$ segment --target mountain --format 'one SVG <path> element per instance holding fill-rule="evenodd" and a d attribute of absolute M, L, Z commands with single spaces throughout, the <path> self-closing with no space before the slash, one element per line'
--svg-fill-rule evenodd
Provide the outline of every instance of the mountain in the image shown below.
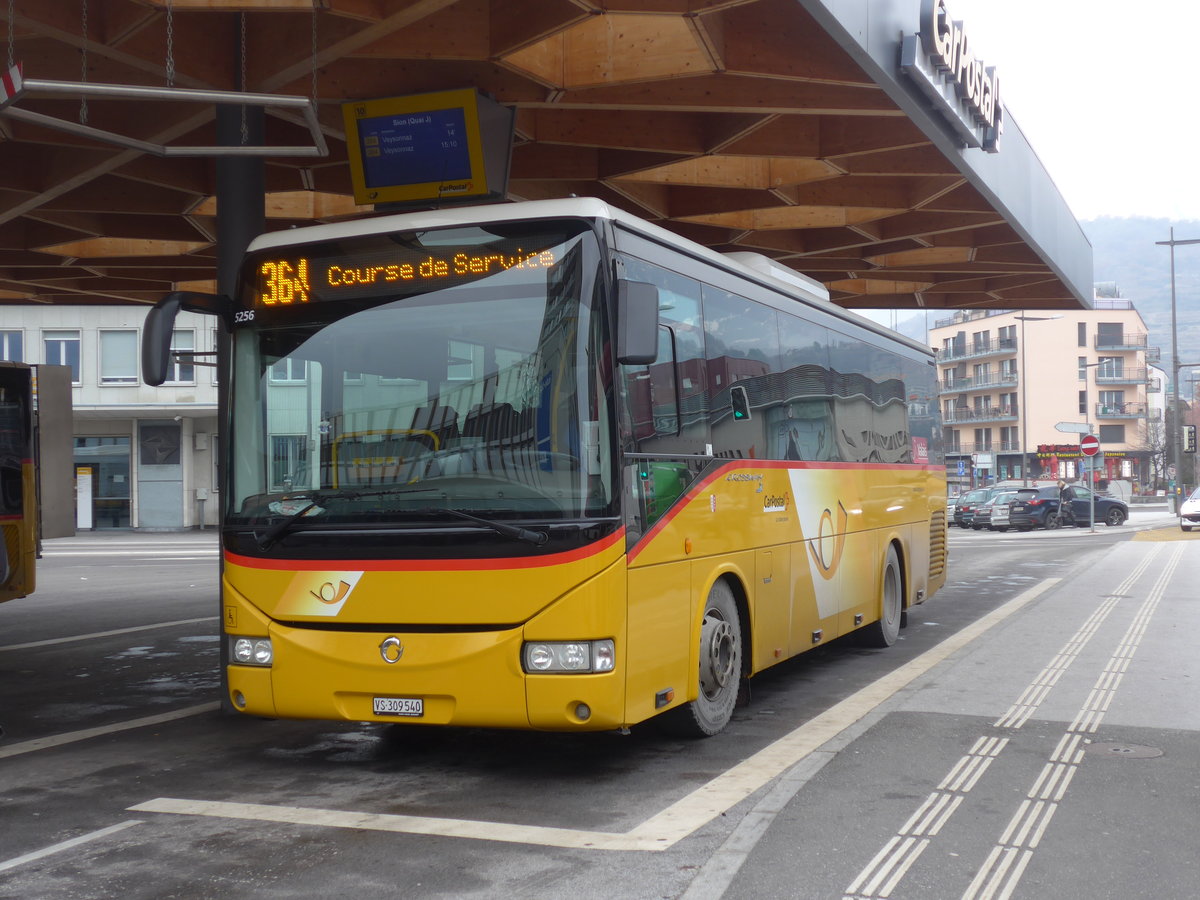
<path fill-rule="evenodd" d="M 1150 345 L 1161 347 L 1164 370 L 1171 374 L 1171 277 L 1170 248 L 1156 243 L 1170 239 L 1173 226 L 1175 241 L 1200 240 L 1200 221 L 1176 221 L 1139 217 L 1102 217 L 1079 222 L 1093 247 L 1094 283 L 1114 282 L 1121 296 L 1131 301 L 1147 324 Z M 1200 246 L 1175 246 L 1175 278 L 1176 312 L 1180 361 L 1200 363 Z M 1182 382 L 1190 380 L 1186 369 L 1181 375 Z"/>
<path fill-rule="evenodd" d="M 1184 221 L 1138 217 L 1102 217 L 1079 222 L 1093 247 L 1093 280 L 1105 296 L 1119 296 L 1132 302 L 1146 323 L 1150 345 L 1161 348 L 1163 369 L 1171 376 L 1171 307 L 1170 248 L 1156 243 L 1170 239 L 1173 226 L 1176 241 L 1200 239 L 1200 220 Z M 1200 363 L 1200 248 L 1200 243 L 1175 247 L 1176 313 L 1180 360 L 1184 363 Z M 926 335 L 926 313 L 908 310 L 894 311 L 894 320 L 886 323 L 908 337 L 924 342 Z M 1183 370 L 1181 380 L 1186 384 L 1191 371 L 1200 382 L 1199 368 Z M 938 311 L 934 318 L 945 317 L 945 311 Z"/>

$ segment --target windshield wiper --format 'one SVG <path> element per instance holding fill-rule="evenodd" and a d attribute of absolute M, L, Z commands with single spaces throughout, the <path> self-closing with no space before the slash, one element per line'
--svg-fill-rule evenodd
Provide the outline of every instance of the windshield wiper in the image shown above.
<path fill-rule="evenodd" d="M 424 513 L 451 516 L 466 520 L 486 527 L 501 535 L 533 544 L 537 546 L 542 546 L 548 541 L 548 537 L 545 533 L 507 524 L 502 522 L 482 518 L 456 509 L 443 507 L 430 507 L 420 511 Z"/>
<path fill-rule="evenodd" d="M 303 506 L 269 528 L 261 536 L 255 535 L 256 544 L 260 550 L 267 550 L 280 538 L 290 530 L 295 523 L 315 509 L 314 515 L 324 512 L 324 508 L 319 506 L 317 502 L 332 499 L 355 499 L 367 497 L 427 492 L 437 489 L 431 488 L 400 488 L 392 489 L 352 490 L 348 489 L 338 490 L 321 490 L 291 495 L 283 499 L 309 501 Z"/>

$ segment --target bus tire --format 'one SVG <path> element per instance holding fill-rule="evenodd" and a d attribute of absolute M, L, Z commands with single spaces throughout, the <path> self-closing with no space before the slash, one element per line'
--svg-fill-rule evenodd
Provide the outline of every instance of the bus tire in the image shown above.
<path fill-rule="evenodd" d="M 737 699 L 742 677 L 743 633 L 740 616 L 733 592 L 725 581 L 719 579 L 711 589 L 706 602 L 700 633 L 697 699 L 672 711 L 675 730 L 689 737 L 707 737 L 719 733 L 729 722 Z"/>
<path fill-rule="evenodd" d="M 894 545 L 889 547 L 882 574 L 880 596 L 880 618 L 863 629 L 863 638 L 866 645 L 881 648 L 890 647 L 898 638 L 904 612 L 903 595 L 903 580 L 897 555 Z"/>

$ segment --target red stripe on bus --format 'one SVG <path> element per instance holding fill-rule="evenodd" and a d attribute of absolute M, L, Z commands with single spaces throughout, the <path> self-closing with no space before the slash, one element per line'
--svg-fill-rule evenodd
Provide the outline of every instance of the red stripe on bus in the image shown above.
<path fill-rule="evenodd" d="M 624 538 L 624 528 L 599 541 L 570 551 L 542 556 L 501 559 L 375 560 L 293 560 L 246 557 L 227 551 L 224 555 L 226 562 L 247 568 L 282 571 L 326 571 L 331 570 L 384 571 L 501 570 L 547 567 L 575 562 L 602 553 Z"/>

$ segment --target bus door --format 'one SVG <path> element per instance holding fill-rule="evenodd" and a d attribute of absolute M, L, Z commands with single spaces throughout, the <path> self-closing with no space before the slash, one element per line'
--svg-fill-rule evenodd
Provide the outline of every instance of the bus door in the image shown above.
<path fill-rule="evenodd" d="M 36 546 L 36 497 L 34 487 L 32 428 L 32 369 L 23 365 L 0 363 L 0 532 L 4 536 L 0 546 L 0 601 L 23 597 L 34 590 Z"/>

